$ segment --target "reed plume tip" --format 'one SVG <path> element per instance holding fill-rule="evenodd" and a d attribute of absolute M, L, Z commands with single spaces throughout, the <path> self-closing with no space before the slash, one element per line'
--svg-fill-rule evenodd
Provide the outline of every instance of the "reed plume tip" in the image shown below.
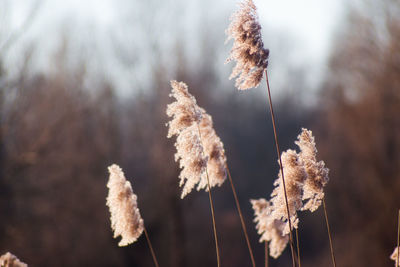
<path fill-rule="evenodd" d="M 106 203 L 109 208 L 111 215 L 111 226 L 114 231 L 114 238 L 121 236 L 122 238 L 118 245 L 121 246 L 126 246 L 136 241 L 142 233 L 144 229 L 144 224 L 137 205 L 137 197 L 132 190 L 131 183 L 127 181 L 121 168 L 118 165 L 114 164 L 108 167 L 109 175 L 107 186 L 109 190 Z"/>

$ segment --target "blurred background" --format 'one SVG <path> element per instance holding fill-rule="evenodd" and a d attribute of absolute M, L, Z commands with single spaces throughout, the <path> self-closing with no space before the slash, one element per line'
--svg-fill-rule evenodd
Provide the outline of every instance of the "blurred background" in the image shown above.
<path fill-rule="evenodd" d="M 249 198 L 269 198 L 278 170 L 277 159 L 267 101 L 265 81 L 256 89 L 239 92 L 228 78 L 233 65 L 223 65 L 232 43 L 224 44 L 230 14 L 236 9 L 236 1 L 135 0 L 69 1 L 0 0 L 0 254 L 10 251 L 32 266 L 152 266 L 151 256 L 144 238 L 127 247 L 119 248 L 110 228 L 109 213 L 105 203 L 108 164 L 117 163 L 123 168 L 137 195 L 140 210 L 162 267 L 215 266 L 216 262 L 208 196 L 205 192 L 194 192 L 181 201 L 178 183 L 179 167 L 174 161 L 174 140 L 166 138 L 166 105 L 171 102 L 169 79 L 184 80 L 200 105 L 213 116 L 215 128 L 224 143 L 233 179 L 236 185 L 258 265 L 263 267 L 264 247 L 258 240 Z M 330 170 L 330 181 L 326 189 L 326 198 L 338 266 L 393 266 L 389 257 L 396 244 L 400 183 L 400 5 L 399 0 L 319 1 L 257 1 L 264 43 L 270 50 L 269 76 L 282 149 L 295 148 L 294 142 L 302 127 L 310 128 L 315 135 L 320 160 L 324 160 Z M 217 227 L 220 239 L 222 266 L 251 266 L 247 249 L 228 182 L 214 191 Z M 312 213 L 300 213 L 300 245 L 303 266 L 331 266 L 328 241 L 322 209 Z M 271 260 L 270 266 L 290 266 L 290 252 L 288 248 L 278 260 Z"/>

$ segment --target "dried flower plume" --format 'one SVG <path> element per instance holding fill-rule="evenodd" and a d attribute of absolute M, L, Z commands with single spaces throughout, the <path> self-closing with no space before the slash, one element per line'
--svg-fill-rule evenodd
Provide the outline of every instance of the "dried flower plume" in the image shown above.
<path fill-rule="evenodd" d="M 307 178 L 304 183 L 303 188 L 304 191 L 303 198 L 306 202 L 301 210 L 309 210 L 312 212 L 316 210 L 321 205 L 324 194 L 323 189 L 329 181 L 328 175 L 330 170 L 325 167 L 325 162 L 316 160 L 317 151 L 315 141 L 311 131 L 303 128 L 301 133 L 298 137 L 298 141 L 295 142 L 301 151 L 299 155 L 302 162 L 307 173 Z"/>
<path fill-rule="evenodd" d="M 258 86 L 262 79 L 264 70 L 268 67 L 268 62 L 269 50 L 264 48 L 261 36 L 261 28 L 258 17 L 256 7 L 252 0 L 245 0 L 239 4 L 239 9 L 231 17 L 231 22 L 226 32 L 228 36 L 228 40 L 234 39 L 234 43 L 226 62 L 227 63 L 233 60 L 237 62 L 230 76 L 230 79 L 240 76 L 236 80 L 235 86 L 239 89 L 243 90 Z"/>
<path fill-rule="evenodd" d="M 269 242 L 269 248 L 270 256 L 274 258 L 278 258 L 282 253 L 288 244 L 289 238 L 289 234 L 283 234 L 283 230 L 286 224 L 280 220 L 276 220 L 271 216 L 272 210 L 271 203 L 262 198 L 258 200 L 251 200 L 252 207 L 254 211 L 255 215 L 256 228 L 258 232 L 261 236 L 260 238 L 260 242 Z"/>
<path fill-rule="evenodd" d="M 7 252 L 7 253 L 1 256 L 0 259 L 0 266 L 3 267 L 27 267 L 28 265 L 22 262 L 14 255 L 9 252 Z"/>
<path fill-rule="evenodd" d="M 295 143 L 300 149 L 300 153 L 290 149 L 282 153 L 281 157 L 285 181 L 287 197 L 290 215 L 290 220 L 292 228 L 298 228 L 299 219 L 298 221 L 297 211 L 302 210 L 306 210 L 315 211 L 321 204 L 324 194 L 323 189 L 329 180 L 328 175 L 329 171 L 325 166 L 325 162 L 316 160 L 317 151 L 314 138 L 311 131 L 303 128 L 301 133 Z M 270 255 L 276 258 L 281 254 L 287 243 L 286 239 L 290 231 L 284 190 L 282 182 L 282 174 L 280 170 L 278 177 L 274 182 L 275 188 L 271 194 L 271 199 L 269 202 L 264 199 L 256 200 L 251 201 L 255 215 L 256 228 L 261 236 L 260 241 L 266 241 L 270 242 Z"/>
<path fill-rule="evenodd" d="M 397 262 L 398 256 L 399 247 L 396 247 L 390 257 L 391 260 L 395 261 L 395 265 L 396 265 L 398 266 L 394 266 L 396 267 L 400 266 L 400 262 Z"/>
<path fill-rule="evenodd" d="M 121 246 L 125 246 L 134 242 L 140 237 L 144 229 L 144 224 L 137 206 L 137 197 L 132 190 L 131 183 L 127 181 L 121 168 L 118 165 L 114 164 L 108 168 L 110 174 L 107 186 L 109 189 L 107 200 L 107 205 L 109 208 L 111 215 L 111 225 L 114 232 L 114 238 L 121 236 L 122 238 L 118 245 Z"/>
<path fill-rule="evenodd" d="M 298 228 L 298 222 L 297 211 L 302 208 L 303 184 L 307 177 L 307 174 L 302 164 L 296 151 L 290 149 L 282 153 L 281 158 L 283 166 L 284 177 L 285 177 L 286 192 L 290 215 L 290 219 L 292 228 Z M 275 220 L 280 220 L 286 224 L 282 233 L 287 234 L 290 232 L 287 211 L 284 188 L 282 182 L 282 174 L 280 171 L 278 177 L 273 184 L 276 186 L 271 195 L 271 202 L 273 207 L 272 216 Z"/>
<path fill-rule="evenodd" d="M 209 177 L 210 185 L 212 187 L 217 186 L 215 185 L 221 186 L 225 180 L 227 175 L 226 166 L 226 159 L 225 152 L 223 144 L 220 139 L 217 135 L 213 127 L 212 117 L 203 109 L 201 109 L 203 113 L 202 119 L 199 126 L 204 151 L 208 158 L 207 165 L 207 169 Z M 201 183 L 201 187 L 205 187 L 207 182 L 205 175 L 203 175 Z"/>
<path fill-rule="evenodd" d="M 179 162 L 180 167 L 182 170 L 179 176 L 180 180 L 179 186 L 183 186 L 181 197 L 182 198 L 189 194 L 197 184 L 197 190 L 203 189 L 207 189 L 207 170 L 209 175 L 210 186 L 220 186 L 224 181 L 226 177 L 225 165 L 226 161 L 223 145 L 213 128 L 212 120 L 211 116 L 207 114 L 205 110 L 198 106 L 196 100 L 188 91 L 187 85 L 183 82 L 171 81 L 172 91 L 171 96 L 177 100 L 167 106 L 167 115 L 173 119 L 167 124 L 169 128 L 167 137 L 177 136 L 175 146 L 177 150 L 175 156 L 175 160 Z"/>

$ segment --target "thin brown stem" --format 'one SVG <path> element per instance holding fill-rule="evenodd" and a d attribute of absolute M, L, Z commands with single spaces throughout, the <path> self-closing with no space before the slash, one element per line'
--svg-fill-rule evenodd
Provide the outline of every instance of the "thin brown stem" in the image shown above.
<path fill-rule="evenodd" d="M 225 166 L 228 174 L 228 178 L 231 185 L 232 190 L 234 197 L 236 205 L 240 219 L 243 232 L 244 233 L 248 248 L 252 264 L 253 267 L 255 267 L 256 266 L 252 249 L 250 243 L 246 227 L 240 205 L 238 199 L 235 187 L 232 180 L 229 168 L 228 169 L 227 163 Z"/>
<path fill-rule="evenodd" d="M 210 185 L 208 171 L 206 165 L 206 176 L 207 180 L 208 192 L 211 210 L 213 227 L 213 230 L 215 242 L 216 252 L 217 262 L 217 266 L 220 267 L 220 257 L 218 240 L 217 233 L 215 217 L 215 213 L 213 201 L 211 191 L 211 187 Z M 201 135 L 201 133 L 199 125 L 197 124 L 198 131 L 200 139 L 201 140 L 202 140 Z"/>
<path fill-rule="evenodd" d="M 336 267 L 336 262 L 334 252 L 332 240 L 332 236 L 329 224 L 329 222 L 326 208 L 325 199 L 323 199 L 323 209 L 324 211 L 326 224 L 329 238 L 330 248 L 331 255 L 333 266 Z"/>
<path fill-rule="evenodd" d="M 159 265 L 156 257 L 151 243 L 146 229 L 147 228 L 143 227 L 144 229 L 144 231 L 147 242 L 150 249 L 154 264 L 157 267 L 159 267 Z"/>
<path fill-rule="evenodd" d="M 296 230 L 296 238 L 297 252 L 298 266 L 301 267 L 300 251 L 299 239 L 299 235 L 297 227 Z"/>
<path fill-rule="evenodd" d="M 265 267 L 268 267 L 269 265 L 269 254 L 268 247 L 268 243 L 269 242 L 265 241 Z"/>
<path fill-rule="evenodd" d="M 270 111 L 273 127 L 274 136 L 275 140 L 276 148 L 279 160 L 283 187 L 284 191 L 285 202 L 287 211 L 289 227 L 289 235 L 290 243 L 292 258 L 292 263 L 293 267 L 297 266 L 296 265 L 295 260 L 295 255 L 293 241 L 292 230 L 289 207 L 288 203 L 286 187 L 283 169 L 283 165 L 282 163 L 280 150 L 277 133 L 275 117 L 273 109 L 272 100 L 271 96 L 269 83 L 267 70 L 265 70 L 267 87 L 268 93 Z"/>
<path fill-rule="evenodd" d="M 400 254 L 399 256 L 400 249 L 399 245 L 400 241 L 400 210 L 399 208 L 398 215 L 398 221 L 397 238 L 397 254 L 396 267 L 400 266 L 399 265 L 399 258 Z"/>

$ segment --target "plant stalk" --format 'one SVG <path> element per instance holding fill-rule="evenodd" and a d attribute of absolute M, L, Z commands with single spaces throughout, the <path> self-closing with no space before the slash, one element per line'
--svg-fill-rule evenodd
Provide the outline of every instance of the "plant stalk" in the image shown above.
<path fill-rule="evenodd" d="M 245 236 L 246 241 L 248 248 L 252 264 L 253 267 L 255 267 L 256 266 L 252 249 L 250 243 L 246 227 L 241 209 L 238 199 L 235 187 L 232 180 L 229 168 L 228 167 L 226 163 L 226 167 L 225 165 L 228 174 L 228 178 L 231 185 L 232 190 L 236 205 L 237 209 L 240 219 L 243 232 Z"/>
<path fill-rule="evenodd" d="M 293 241 L 292 230 L 289 207 L 288 203 L 286 187 L 282 163 L 280 150 L 277 133 L 275 117 L 273 109 L 272 100 L 271 96 L 269 83 L 267 70 L 265 70 L 267 87 L 269 102 L 270 111 L 273 127 L 274 136 L 275 140 L 276 148 L 279 160 L 283 187 L 286 206 L 288 218 L 289 228 L 289 235 L 290 243 L 292 258 L 292 263 L 293 267 L 297 266 L 296 265 L 295 260 L 295 255 Z"/>
<path fill-rule="evenodd" d="M 299 238 L 298 230 L 296 227 L 296 238 L 297 252 L 298 262 L 298 266 L 301 267 L 300 251 Z"/>
<path fill-rule="evenodd" d="M 207 180 L 208 192 L 211 210 L 213 227 L 213 230 L 215 242 L 216 252 L 217 262 L 217 266 L 220 267 L 220 256 L 218 240 L 217 233 L 215 217 L 215 213 L 213 201 L 211 191 L 211 187 L 210 185 L 208 171 L 206 165 L 206 176 Z M 198 131 L 201 142 L 202 141 L 200 129 L 199 125 L 197 124 Z"/>
<path fill-rule="evenodd" d="M 332 236 L 330 228 L 329 223 L 328 217 L 326 209 L 325 199 L 323 199 L 323 209 L 324 211 L 326 224 L 329 238 L 330 248 L 331 255 L 333 266 L 336 267 L 336 262 L 334 252 L 332 240 Z"/>
<path fill-rule="evenodd" d="M 150 249 L 154 264 L 157 267 L 159 267 L 159 265 L 156 257 L 151 243 L 146 229 L 147 228 L 143 227 L 145 235 L 148 245 Z"/>

